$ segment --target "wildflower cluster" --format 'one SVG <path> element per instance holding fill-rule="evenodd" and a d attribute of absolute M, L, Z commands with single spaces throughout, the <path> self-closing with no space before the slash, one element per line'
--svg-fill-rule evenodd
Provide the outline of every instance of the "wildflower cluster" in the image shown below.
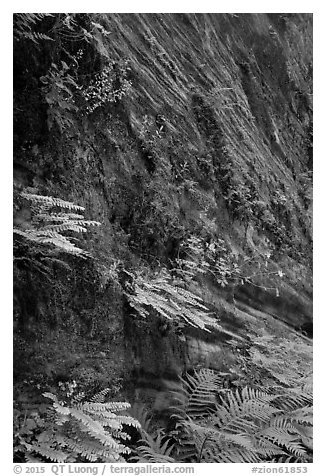
<path fill-rule="evenodd" d="M 82 90 L 82 94 L 87 104 L 86 108 L 88 113 L 92 113 L 98 108 L 108 103 L 114 103 L 122 99 L 122 97 L 126 95 L 131 86 L 131 82 L 126 78 L 130 69 L 127 61 L 121 61 L 118 63 L 114 62 L 110 62 L 96 75 L 94 80 L 84 89 Z"/>

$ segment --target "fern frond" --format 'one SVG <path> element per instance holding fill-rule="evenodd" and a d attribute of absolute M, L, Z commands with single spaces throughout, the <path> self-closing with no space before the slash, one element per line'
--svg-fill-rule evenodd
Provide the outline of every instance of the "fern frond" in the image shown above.
<path fill-rule="evenodd" d="M 306 395 L 293 393 L 290 389 L 286 389 L 286 393 L 274 395 L 260 390 L 247 387 L 241 389 L 229 390 L 221 389 L 221 383 L 213 371 L 204 371 L 182 379 L 182 390 L 176 391 L 176 400 L 182 410 L 176 413 L 177 422 L 176 426 L 179 436 L 179 443 L 178 453 L 194 462 L 255 462 L 288 457 L 300 462 L 309 461 L 311 457 L 309 453 L 312 449 L 312 406 L 306 404 Z"/>
<path fill-rule="evenodd" d="M 310 394 L 306 394 L 299 388 L 291 388 L 287 389 L 286 398 L 284 398 L 284 395 L 276 395 L 273 399 L 273 406 L 274 406 L 285 411 L 293 411 L 299 408 L 305 407 L 307 405 L 312 406 L 312 397 Z"/>
<path fill-rule="evenodd" d="M 126 402 L 108 402 L 104 403 L 92 402 L 86 402 L 81 405 L 81 408 L 86 411 L 92 412 L 96 412 L 111 411 L 111 412 L 124 411 L 130 408 L 130 404 Z"/>
<path fill-rule="evenodd" d="M 64 231 L 71 231 L 79 233 L 82 232 L 86 232 L 87 230 L 86 226 L 100 226 L 100 223 L 95 221 L 80 220 L 76 221 L 71 220 L 67 220 L 64 223 L 47 225 L 42 228 L 42 231 L 49 232 L 60 233 Z"/>
<path fill-rule="evenodd" d="M 23 32 L 16 33 L 16 38 L 18 41 L 23 38 L 24 39 L 28 39 L 32 41 L 37 44 L 40 40 L 48 40 L 53 41 L 53 38 L 52 38 L 45 34 L 36 32 L 25 31 Z"/>
<path fill-rule="evenodd" d="M 168 463 L 172 463 L 176 461 L 171 455 L 174 449 L 174 445 L 167 436 L 162 434 L 163 433 L 159 431 L 154 438 L 146 432 L 142 430 L 142 439 L 137 447 L 137 451 L 138 457 L 136 458 L 138 462 Z"/>
<path fill-rule="evenodd" d="M 71 242 L 69 238 L 64 236 L 59 233 L 52 231 L 35 231 L 31 230 L 21 231 L 14 228 L 14 233 L 19 234 L 24 237 L 28 240 L 42 245 L 51 245 L 59 249 L 64 252 L 80 256 L 81 257 L 85 257 L 89 256 L 89 253 L 76 246 Z"/>
<path fill-rule="evenodd" d="M 75 210 L 84 211 L 85 209 L 84 207 L 80 206 L 68 201 L 62 200 L 62 199 L 49 196 L 45 196 L 34 194 L 33 194 L 26 192 L 22 192 L 21 195 L 24 198 L 34 203 L 38 203 L 47 205 L 47 206 L 63 208 L 71 210 Z"/>
<path fill-rule="evenodd" d="M 42 459 L 36 457 L 29 453 L 26 453 L 25 456 L 26 462 L 29 463 L 41 463 L 43 462 Z"/>
<path fill-rule="evenodd" d="M 134 403 L 131 408 L 129 412 L 134 419 L 139 422 L 141 429 L 147 433 L 151 434 L 153 431 L 153 425 L 152 418 L 148 411 L 147 410 L 144 405 L 138 403 Z"/>
<path fill-rule="evenodd" d="M 53 461 L 59 461 L 59 456 L 63 461 L 66 449 L 68 455 L 75 458 L 82 457 L 88 461 L 95 462 L 107 461 L 112 462 L 124 461 L 122 455 L 130 452 L 130 449 L 121 441 L 130 439 L 130 435 L 122 429 L 129 426 L 140 428 L 139 422 L 129 415 L 117 415 L 115 411 L 124 411 L 131 406 L 125 402 L 114 402 L 100 403 L 108 392 L 107 388 L 93 397 L 95 401 L 82 403 L 78 401 L 71 406 L 67 406 L 52 393 L 45 393 L 44 396 L 52 400 L 52 411 L 48 413 L 52 425 L 38 436 L 37 441 L 33 448 L 26 449 Z"/>
<path fill-rule="evenodd" d="M 52 41 L 54 39 L 45 34 L 37 32 L 34 29 L 36 24 L 41 21 L 47 17 L 52 17 L 52 14 L 44 13 L 15 13 L 14 16 L 14 40 L 18 41 L 25 40 L 30 40 L 37 45 L 40 40 L 48 40 Z"/>
<path fill-rule="evenodd" d="M 62 451 L 51 448 L 49 445 L 31 445 L 30 447 L 30 451 L 42 456 L 43 457 L 51 461 L 56 462 L 64 463 L 69 455 L 69 454 Z"/>
<path fill-rule="evenodd" d="M 313 426 L 313 406 L 306 406 L 301 408 L 300 408 L 291 412 L 291 413 L 287 415 L 288 419 L 293 423 L 294 422 L 302 423 Z"/>
<path fill-rule="evenodd" d="M 204 462 L 227 463 L 257 463 L 261 461 L 259 455 L 254 451 L 246 450 L 239 448 L 234 447 L 226 450 L 219 452 L 211 450 L 207 450 L 203 458 Z"/>
<path fill-rule="evenodd" d="M 104 389 L 93 396 L 90 401 L 92 403 L 104 403 L 105 398 L 110 391 L 110 388 L 106 388 Z"/>
<path fill-rule="evenodd" d="M 80 438 L 81 435 L 75 436 L 74 438 L 63 435 L 58 435 L 57 440 L 60 445 L 61 446 L 65 447 L 71 451 L 76 453 L 85 458 L 89 461 L 94 462 L 98 459 L 99 455 L 104 461 L 109 461 L 111 456 L 110 450 L 95 440 L 84 436 Z M 80 443 L 80 439 L 84 440 Z"/>
<path fill-rule="evenodd" d="M 49 221 L 54 222 L 61 222 L 63 223 L 68 222 L 72 220 L 84 220 L 84 216 L 80 214 L 71 213 L 65 212 L 56 213 L 54 212 L 50 214 L 47 212 L 48 213 L 43 213 L 39 212 L 37 216 L 38 221 L 45 222 Z"/>
<path fill-rule="evenodd" d="M 43 226 L 44 227 L 42 231 L 46 232 L 61 233 L 65 231 L 70 231 L 78 233 L 82 233 L 87 231 L 87 229 L 86 228 L 81 226 L 78 222 L 66 222 L 68 223 L 64 223 L 53 225 L 55 224 Z"/>
<path fill-rule="evenodd" d="M 153 310 L 159 315 L 166 319 L 178 322 L 183 321 L 190 326 L 199 328 L 211 333 L 208 326 L 214 327 L 220 329 L 216 319 L 211 317 L 210 313 L 200 297 L 176 284 L 167 282 L 172 279 L 166 270 L 161 270 L 161 272 L 155 279 L 147 280 L 139 275 L 137 276 L 131 275 L 133 279 L 133 287 L 126 290 L 125 292 L 130 304 L 141 316 L 146 317 Z"/>
<path fill-rule="evenodd" d="M 216 396 L 217 392 L 222 385 L 222 380 L 214 371 L 207 369 L 202 369 L 195 372 L 193 376 L 189 374 L 184 378 L 180 379 L 182 385 L 171 393 L 177 406 L 175 408 L 179 415 L 186 415 L 192 418 L 202 418 L 207 416 L 216 410 Z"/>
<path fill-rule="evenodd" d="M 230 431 L 237 432 L 254 430 L 259 420 L 262 423 L 270 421 L 271 418 L 280 411 L 269 405 L 272 397 L 258 390 L 250 389 L 246 387 L 240 391 L 238 390 L 228 392 L 225 397 L 221 397 L 222 405 L 217 405 L 217 411 L 214 417 L 217 425 L 225 430 Z"/>
<path fill-rule="evenodd" d="M 90 254 L 73 244 L 74 238 L 61 234 L 67 232 L 82 233 L 86 232 L 88 226 L 99 226 L 100 222 L 89 220 L 85 220 L 83 215 L 75 213 L 66 212 L 49 212 L 53 208 L 62 208 L 70 210 L 81 211 L 85 209 L 73 203 L 52 197 L 33 194 L 26 192 L 22 192 L 21 196 L 30 201 L 33 206 L 33 218 L 29 229 L 14 228 L 15 235 L 22 237 L 30 242 L 48 246 L 53 249 L 78 256 L 82 258 L 88 258 Z"/>

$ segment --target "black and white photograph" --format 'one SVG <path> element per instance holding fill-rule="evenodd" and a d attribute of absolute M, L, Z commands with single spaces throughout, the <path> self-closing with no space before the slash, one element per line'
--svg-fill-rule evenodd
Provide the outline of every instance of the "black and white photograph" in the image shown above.
<path fill-rule="evenodd" d="M 13 268 L 13 472 L 25 474 L 27 468 L 52 468 L 48 474 L 97 473 L 100 463 L 122 463 L 128 469 L 155 464 L 164 472 L 195 473 L 196 463 L 248 463 L 266 468 L 263 472 L 309 472 L 313 458 L 313 18 L 313 13 L 179 13 L 13 13 Z"/>

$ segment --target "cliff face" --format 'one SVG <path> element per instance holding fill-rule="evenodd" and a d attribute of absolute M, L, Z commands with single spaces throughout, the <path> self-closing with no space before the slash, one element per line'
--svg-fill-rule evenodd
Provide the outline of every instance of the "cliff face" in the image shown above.
<path fill-rule="evenodd" d="M 17 188 L 30 187 L 35 192 L 68 200 L 85 207 L 87 218 L 101 222 L 101 227 L 84 238 L 84 245 L 96 261 L 70 259 L 70 270 L 56 269 L 49 285 L 16 264 L 16 371 L 18 381 L 24 373 L 48 379 L 70 378 L 125 387 L 128 380 L 135 377 L 131 390 L 143 379 L 169 378 L 198 365 L 225 370 L 234 363 L 234 348 L 229 342 L 249 343 L 251 337 L 265 334 L 278 338 L 302 332 L 311 336 L 312 314 L 312 255 L 311 202 L 312 143 L 312 17 L 307 14 L 95 14 L 41 19 L 39 31 L 53 39 L 34 42 L 17 37 L 14 62 L 15 83 L 14 174 Z M 219 275 L 202 274 L 190 287 L 217 317 L 220 328 L 209 333 L 186 325 L 179 334 L 152 311 L 146 319 L 138 317 L 121 290 L 126 280 L 125 270 L 145 273 L 150 281 L 163 268 L 174 270 L 179 259 L 186 259 L 189 242 L 195 238 L 199 248 L 213 246 Z M 16 223 L 24 221 L 24 209 L 16 208 Z M 230 262 L 238 264 L 236 280 L 228 267 Z"/>

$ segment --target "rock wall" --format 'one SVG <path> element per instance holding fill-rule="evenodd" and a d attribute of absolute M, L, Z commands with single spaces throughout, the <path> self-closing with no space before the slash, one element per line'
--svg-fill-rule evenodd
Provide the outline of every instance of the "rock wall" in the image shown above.
<path fill-rule="evenodd" d="M 44 195 L 58 196 L 86 207 L 86 217 L 103 223 L 98 230 L 84 238 L 84 243 L 102 270 L 102 283 L 90 264 L 76 264 L 68 279 L 58 271 L 57 280 L 65 284 L 42 296 L 34 282 L 34 302 L 30 295 L 31 287 L 19 285 L 16 313 L 19 324 L 17 334 L 19 343 L 27 339 L 34 361 L 22 369 L 21 356 L 26 356 L 23 343 L 17 352 L 17 376 L 25 372 L 54 378 L 75 376 L 87 380 L 87 373 L 95 373 L 111 384 L 115 378 L 134 389 L 144 374 L 146 382 L 173 376 L 199 365 L 223 369 L 231 365 L 234 354 L 229 340 L 245 341 L 255 329 L 264 328 L 277 335 L 310 327 L 312 322 L 311 227 L 312 113 L 312 16 L 307 14 L 95 14 L 78 16 L 75 21 L 86 28 L 92 21 L 94 37 L 91 42 L 69 40 L 63 23 L 58 22 L 54 44 L 43 42 L 36 47 L 25 41 L 14 49 L 15 106 L 14 165 L 15 185 L 31 187 Z M 223 287 L 204 279 L 196 290 L 214 310 L 223 328 L 209 335 L 186 327 L 183 340 L 167 329 L 162 330 L 154 314 L 145 323 L 138 320 L 115 285 L 121 268 L 129 269 L 169 267 L 180 251 L 180 245 L 192 235 L 213 241 L 220 238 L 236 256 L 267 256 L 273 273 L 272 278 L 256 269 L 257 281 Z M 59 371 L 53 363 L 58 355 L 58 346 L 49 352 L 43 348 L 40 341 L 53 343 L 53 333 L 61 338 L 66 354 Z M 72 102 L 53 86 L 60 84 L 48 78 L 59 78 L 63 87 L 73 88 L 70 78 L 79 86 Z M 34 353 L 42 361 L 37 367 Z M 52 329 L 48 330 L 49 313 Z M 79 345 L 81 358 L 76 359 Z"/>

